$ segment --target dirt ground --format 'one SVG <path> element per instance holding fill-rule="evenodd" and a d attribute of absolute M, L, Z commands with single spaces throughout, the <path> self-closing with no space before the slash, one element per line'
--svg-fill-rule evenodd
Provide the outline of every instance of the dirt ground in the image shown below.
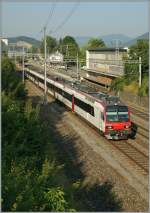
<path fill-rule="evenodd" d="M 114 184 L 113 190 L 117 193 L 118 197 L 122 199 L 123 203 L 123 207 L 124 211 L 140 211 L 138 212 L 148 211 L 148 177 L 142 174 L 136 169 L 135 165 L 130 164 L 127 160 L 126 157 L 114 149 L 108 141 L 102 137 L 93 129 L 86 123 L 77 116 L 69 111 L 63 106 L 55 101 L 52 97 L 48 97 L 48 101 L 45 107 L 45 111 L 44 118 L 48 123 L 51 127 L 55 135 L 56 139 L 60 141 L 61 149 L 64 155 L 68 155 L 73 163 L 78 169 L 84 178 L 83 185 L 92 185 L 96 183 L 101 184 L 106 181 L 110 181 Z M 26 87 L 29 93 L 29 98 L 31 98 L 33 102 L 38 103 L 43 101 L 43 92 L 38 88 L 28 81 L 26 81 Z M 57 137 L 59 134 L 59 138 Z"/>

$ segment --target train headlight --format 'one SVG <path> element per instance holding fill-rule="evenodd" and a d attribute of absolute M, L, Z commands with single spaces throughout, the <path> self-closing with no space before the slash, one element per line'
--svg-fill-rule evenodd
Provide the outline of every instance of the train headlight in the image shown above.
<path fill-rule="evenodd" d="M 113 127 L 111 126 L 106 126 L 107 129 L 113 129 Z"/>
<path fill-rule="evenodd" d="M 127 129 L 131 127 L 129 125 L 125 125 L 125 126 L 123 127 Z"/>

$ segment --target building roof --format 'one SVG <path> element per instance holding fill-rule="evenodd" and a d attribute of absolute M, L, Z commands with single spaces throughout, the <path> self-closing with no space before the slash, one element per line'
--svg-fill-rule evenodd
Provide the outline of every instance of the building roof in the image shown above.
<path fill-rule="evenodd" d="M 88 51 L 92 51 L 103 52 L 108 52 L 106 51 L 111 52 L 115 52 L 116 50 L 116 48 L 89 48 Z M 118 48 L 120 52 L 127 52 L 127 50 L 123 48 Z"/>

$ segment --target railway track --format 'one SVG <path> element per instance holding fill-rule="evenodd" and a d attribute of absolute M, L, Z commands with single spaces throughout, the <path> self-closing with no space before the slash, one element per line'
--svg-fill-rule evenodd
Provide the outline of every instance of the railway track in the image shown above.
<path fill-rule="evenodd" d="M 149 140 L 149 134 L 148 130 L 140 126 L 139 125 L 139 130 L 138 128 L 137 134 L 143 137 L 148 140 Z"/>
<path fill-rule="evenodd" d="M 109 141 L 112 146 L 114 147 L 125 156 L 130 163 L 131 164 L 139 171 L 143 173 L 142 174 L 146 175 L 148 174 L 148 170 L 149 166 L 148 165 L 149 159 L 148 155 L 147 155 L 140 150 L 136 147 L 129 143 L 125 140 L 123 141 Z M 103 137 L 101 136 L 100 136 L 99 132 L 94 129 L 96 128 L 91 128 L 92 131 L 100 137 Z M 86 123 L 90 126 L 88 127 L 92 127 L 89 123 L 85 122 L 84 119 L 81 118 L 81 121 Z M 104 138 L 102 139 L 106 141 L 107 144 L 108 142 L 108 140 Z M 58 108 L 58 113 L 60 109 L 61 110 L 62 109 Z"/>
<path fill-rule="evenodd" d="M 149 170 L 149 157 L 141 151 L 131 144 L 130 144 L 126 141 L 111 141 L 111 144 L 128 158 L 130 162 L 137 166 L 137 169 L 145 175 L 147 175 Z"/>
<path fill-rule="evenodd" d="M 113 141 L 109 141 L 112 146 L 114 147 L 126 157 L 130 163 L 131 164 L 133 164 L 138 171 L 142 172 L 142 174 L 147 175 L 148 175 L 149 169 L 149 159 L 148 155 L 143 152 L 139 149 L 133 145 L 129 143 L 128 142 L 127 140 L 115 141 L 111 140 Z M 99 137 L 103 137 L 103 141 L 104 139 L 107 144 L 108 142 L 108 140 L 104 138 L 104 137 L 100 135 L 99 131 L 89 123 L 82 118 L 82 117 L 78 115 L 76 116 L 80 117 L 81 121 L 87 123 L 88 125 L 94 133 L 95 134 Z"/>
<path fill-rule="evenodd" d="M 147 140 L 149 139 L 149 130 L 147 128 L 143 127 L 140 125 L 134 122 L 133 121 L 131 127 L 132 133 L 136 136 L 137 135 L 142 137 Z"/>
<path fill-rule="evenodd" d="M 143 112 L 142 110 L 142 112 L 138 110 L 131 106 L 130 105 L 131 113 L 134 113 L 132 114 L 136 115 L 141 118 L 147 121 L 149 121 L 149 113 Z"/>
<path fill-rule="evenodd" d="M 137 170 L 141 172 L 145 175 L 148 175 L 149 167 L 149 159 L 148 155 L 143 152 L 133 145 L 127 142 L 129 141 L 125 140 L 122 140 L 120 141 L 110 141 L 110 144 L 114 146 L 115 148 L 125 156 L 127 157 L 129 162 L 134 165 Z M 75 115 L 77 116 L 84 122 L 88 124 L 88 125 L 95 134 L 99 136 L 97 137 L 103 137 L 103 138 L 108 144 L 108 140 L 104 138 L 104 137 L 100 135 L 99 131 L 89 123 L 80 116 L 79 115 Z"/>

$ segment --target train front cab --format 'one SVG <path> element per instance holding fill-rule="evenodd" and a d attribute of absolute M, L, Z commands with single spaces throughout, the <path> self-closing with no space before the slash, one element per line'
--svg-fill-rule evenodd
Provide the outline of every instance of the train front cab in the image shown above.
<path fill-rule="evenodd" d="M 122 139 L 128 139 L 130 134 L 131 134 L 131 128 L 130 113 L 127 106 L 123 105 L 113 105 L 111 106 L 106 106 L 105 117 L 105 132 L 104 134 L 107 139 L 119 140 Z"/>

